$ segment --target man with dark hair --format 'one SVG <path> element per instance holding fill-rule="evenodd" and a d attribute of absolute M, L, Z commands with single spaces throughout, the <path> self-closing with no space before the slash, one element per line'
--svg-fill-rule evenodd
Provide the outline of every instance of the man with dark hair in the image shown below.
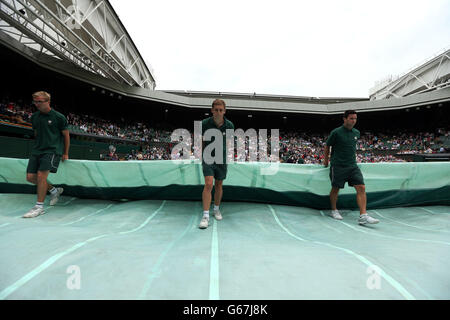
<path fill-rule="evenodd" d="M 357 120 L 357 113 L 353 110 L 348 110 L 344 112 L 343 121 L 343 125 L 331 131 L 326 143 L 324 154 L 324 166 L 327 167 L 329 162 L 330 146 L 331 148 L 331 157 L 330 176 L 332 188 L 330 194 L 331 210 L 331 215 L 334 219 L 341 220 L 343 219 L 336 207 L 339 190 L 344 187 L 346 182 L 355 188 L 357 193 L 356 197 L 358 206 L 360 210 L 360 216 L 358 223 L 362 225 L 367 224 L 374 224 L 380 221 L 373 218 L 368 215 L 366 211 L 366 196 L 364 180 L 361 171 L 356 163 L 356 145 L 360 134 L 359 130 L 354 128 Z"/>
<path fill-rule="evenodd" d="M 208 227 L 209 223 L 209 213 L 211 202 L 211 196 L 213 185 L 213 180 L 215 180 L 214 187 L 215 187 L 214 202 L 214 215 L 217 220 L 221 220 L 222 216 L 219 207 L 223 193 L 223 180 L 225 180 L 227 172 L 226 155 L 226 129 L 234 129 L 234 126 L 232 122 L 225 118 L 226 107 L 224 101 L 220 99 L 215 99 L 212 104 L 211 113 L 212 111 L 213 116 L 203 120 L 202 123 L 202 137 L 208 129 L 219 129 L 223 138 L 223 156 L 218 163 L 214 163 L 210 164 L 205 162 L 205 156 L 202 154 L 202 166 L 205 183 L 204 189 L 202 193 L 203 211 L 203 216 L 200 223 L 199 228 L 204 229 Z M 213 142 L 212 140 L 208 142 L 204 142 L 202 150 L 204 151 L 206 146 Z"/>
<path fill-rule="evenodd" d="M 57 188 L 48 183 L 47 178 L 50 172 L 56 173 L 60 160 L 64 161 L 68 159 L 70 140 L 68 128 L 68 122 L 65 116 L 50 107 L 50 100 L 51 96 L 46 92 L 40 91 L 32 94 L 33 104 L 39 109 L 31 117 L 32 127 L 35 133 L 35 140 L 31 155 L 28 163 L 26 180 L 37 185 L 37 204 L 22 217 L 27 218 L 33 218 L 45 213 L 44 206 L 44 201 L 48 190 L 50 193 L 50 205 L 55 205 L 63 192 L 63 188 Z"/>

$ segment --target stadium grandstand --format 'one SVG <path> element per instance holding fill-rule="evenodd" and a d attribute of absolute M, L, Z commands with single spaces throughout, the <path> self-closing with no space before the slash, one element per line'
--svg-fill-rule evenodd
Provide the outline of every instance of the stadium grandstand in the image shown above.
<path fill-rule="evenodd" d="M 136 89 L 130 86 L 127 90 L 113 91 L 99 85 L 103 78 L 96 83 L 88 83 L 42 66 L 38 62 L 17 53 L 25 50 L 14 51 L 9 44 L 14 43 L 11 38 L 9 43 L 2 43 L 1 54 L 3 61 L 11 61 L 4 67 L 11 68 L 8 72 L 8 80 L 2 88 L 1 110 L 2 118 L 2 135 L 16 138 L 13 148 L 4 148 L 1 155 L 27 158 L 26 147 L 18 146 L 33 143 L 29 120 L 33 111 L 30 96 L 23 93 L 35 90 L 39 85 L 54 91 L 55 108 L 68 116 L 72 138 L 71 158 L 97 160 L 107 153 L 109 145 L 115 145 L 120 159 L 127 159 L 135 151 L 141 151 L 156 147 L 165 151 L 156 159 L 170 159 L 170 133 L 176 128 L 193 129 L 193 122 L 209 115 L 209 103 L 217 97 L 227 101 L 228 115 L 242 128 L 280 128 L 282 140 L 284 134 L 295 141 L 301 140 L 321 150 L 326 134 L 340 123 L 342 111 L 352 107 L 360 113 L 359 124 L 367 133 L 362 138 L 358 153 L 363 155 L 371 144 L 374 155 L 397 155 L 398 159 L 402 158 L 397 151 L 404 153 L 445 153 L 449 146 L 448 131 L 450 88 L 437 88 L 433 91 L 410 95 L 397 99 L 371 100 L 367 98 L 327 98 L 235 93 L 170 91 L 160 92 L 148 90 L 148 98 L 129 93 Z M 290 157 L 282 154 L 281 160 L 287 162 Z M 27 82 L 23 81 L 23 74 L 27 74 Z M 299 154 L 300 158 L 305 158 L 307 154 Z"/>
<path fill-rule="evenodd" d="M 3 78 L 0 94 L 0 237 L 0 259 L 7 262 L 0 267 L 0 299 L 359 299 L 448 299 L 449 226 L 450 184 L 450 49 L 446 49 L 399 76 L 386 78 L 371 88 L 367 97 L 318 97 L 254 93 L 159 90 L 153 69 L 141 54 L 109 1 L 0 0 L 0 56 Z M 279 129 L 279 175 L 260 175 L 262 165 L 249 162 L 249 150 L 256 147 L 246 140 L 246 157 L 235 156 L 228 187 L 224 184 L 224 221 L 209 228 L 207 242 L 194 244 L 203 183 L 199 160 L 193 154 L 187 163 L 182 161 L 182 154 L 171 155 L 177 140 L 171 140 L 172 131 L 181 127 L 194 133 L 194 123 L 210 116 L 211 101 L 222 98 L 227 104 L 227 116 L 239 129 Z M 361 137 L 357 144 L 357 161 L 367 176 L 368 208 L 382 220 L 378 228 L 361 228 L 319 220 L 329 208 L 329 172 L 322 166 L 325 142 L 331 130 L 342 124 L 342 114 L 349 109 L 357 110 Z M 25 169 L 35 139 L 30 117 L 36 110 L 30 94 L 39 90 L 52 93 L 52 107 L 67 117 L 70 135 L 69 159 L 52 179 L 52 183 L 65 187 L 63 201 L 34 225 L 16 219 L 35 200 L 36 188 L 25 180 Z M 306 279 L 288 270 L 291 264 L 308 275 L 308 267 L 301 267 L 303 259 L 312 259 L 309 269 L 320 268 L 325 256 L 329 265 L 344 265 L 353 271 L 364 265 L 364 270 L 355 277 L 339 268 L 333 271 L 325 293 L 313 279 L 318 271 Z M 66 290 L 63 269 L 70 265 L 83 265 L 86 271 L 82 290 Z M 151 241 L 124 238 L 129 232 L 136 236 L 152 224 L 152 219 L 163 223 L 163 210 L 174 214 L 179 221 L 156 224 Z M 383 290 L 366 290 L 367 268 L 376 264 L 382 269 Z M 61 245 L 46 245 L 32 253 L 24 249 L 28 231 L 36 242 L 43 231 Z M 355 217 L 354 190 L 346 187 L 339 201 L 348 219 Z M 247 232 L 278 253 L 264 258 L 260 247 L 251 248 L 232 240 L 251 241 L 244 236 Z M 384 258 L 365 257 L 361 237 L 368 237 L 378 253 L 389 252 Z M 249 231 L 235 219 L 236 231 L 224 226 L 234 213 L 234 220 L 241 212 Z M 182 274 L 194 275 L 196 267 L 206 271 L 206 282 L 196 276 L 188 281 Z M 418 279 L 413 277 L 421 270 L 420 263 L 425 263 L 429 273 Z M 107 253 L 97 265 L 91 261 L 102 250 Z M 241 264 L 229 257 L 242 248 Z M 307 244 L 301 253 L 292 241 Z M 112 208 L 122 214 L 112 217 L 106 214 Z M 305 291 L 289 281 L 303 281 Z M 182 237 L 192 240 L 192 246 L 182 244 Z M 226 271 L 218 275 L 218 260 Z M 217 231 L 223 238 L 218 252 Z M 270 274 L 271 268 L 280 269 L 280 275 Z M 167 235 L 173 225 L 179 234 Z M 260 210 L 266 210 L 267 216 L 257 218 Z M 101 274 L 100 268 L 112 269 L 108 274 Z M 262 273 L 249 274 L 262 265 Z M 407 253 L 413 244 L 418 253 Z M 304 231 L 302 236 L 294 232 L 297 227 Z M 197 257 L 186 257 L 186 252 L 194 252 Z M 130 275 L 124 271 L 132 263 Z M 324 229 L 330 236 L 320 237 Z M 286 257 L 281 253 L 286 244 Z"/>

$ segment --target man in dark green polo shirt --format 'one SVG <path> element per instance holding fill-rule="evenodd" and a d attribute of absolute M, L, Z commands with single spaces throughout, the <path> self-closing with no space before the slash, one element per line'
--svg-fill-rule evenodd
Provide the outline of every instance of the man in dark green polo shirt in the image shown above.
<path fill-rule="evenodd" d="M 64 188 L 56 188 L 47 182 L 47 178 L 50 172 L 56 173 L 60 160 L 64 161 L 68 159 L 68 155 L 70 143 L 70 139 L 67 120 L 64 115 L 54 110 L 50 106 L 50 100 L 51 96 L 46 92 L 40 91 L 32 94 L 33 104 L 39 109 L 31 117 L 32 127 L 35 133 L 35 139 L 34 144 L 27 168 L 27 181 L 37 185 L 37 203 L 30 211 L 23 216 L 25 218 L 33 218 L 45 213 L 43 205 L 48 190 L 50 193 L 50 205 L 55 205 Z"/>
<path fill-rule="evenodd" d="M 202 166 L 205 183 L 204 189 L 202 194 L 203 210 L 203 216 L 200 223 L 199 228 L 204 229 L 208 227 L 209 223 L 209 211 L 211 203 L 211 196 L 213 185 L 213 180 L 215 180 L 214 187 L 215 187 L 214 202 L 214 215 L 217 220 L 221 220 L 222 216 L 219 207 L 223 193 L 223 180 L 225 180 L 227 172 L 227 167 L 226 160 L 227 156 L 226 151 L 226 129 L 234 129 L 233 123 L 224 117 L 226 110 L 226 106 L 224 101 L 220 99 L 213 100 L 211 111 L 213 116 L 203 120 L 202 123 L 202 136 L 204 136 L 206 131 L 210 129 L 214 129 L 219 130 L 223 138 L 221 144 L 223 154 L 221 158 L 220 155 L 216 156 L 215 152 L 220 150 L 215 149 L 210 152 L 210 148 L 207 148 L 210 144 L 218 142 L 211 137 L 210 141 L 203 141 L 202 156 Z"/>
<path fill-rule="evenodd" d="M 333 130 L 330 134 L 326 142 L 324 160 L 325 167 L 328 166 L 330 150 L 331 146 L 331 159 L 330 176 L 332 188 L 330 194 L 331 210 L 331 215 L 334 219 L 341 220 L 343 219 L 336 207 L 339 190 L 344 187 L 346 182 L 355 188 L 357 193 L 357 201 L 360 211 L 360 217 L 358 221 L 359 224 L 374 224 L 380 221 L 373 218 L 368 215 L 366 211 L 366 197 L 365 186 L 363 176 L 356 162 L 356 146 L 357 142 L 360 137 L 360 132 L 354 126 L 357 120 L 357 113 L 353 110 L 348 110 L 344 112 L 343 125 Z"/>

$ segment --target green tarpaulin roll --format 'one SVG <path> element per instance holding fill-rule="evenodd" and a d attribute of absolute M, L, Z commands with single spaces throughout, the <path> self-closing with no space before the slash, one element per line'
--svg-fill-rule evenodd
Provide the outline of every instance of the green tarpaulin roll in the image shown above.
<path fill-rule="evenodd" d="M 204 180 L 200 161 L 110 161 L 69 160 L 61 163 L 57 173 L 49 175 L 48 182 L 65 188 L 64 194 L 82 198 L 115 199 L 151 199 L 194 200 L 201 201 Z M 329 169 L 319 165 L 310 165 L 246 162 L 229 164 L 227 178 L 224 182 L 224 190 L 223 201 L 239 201 L 271 203 L 302 206 L 320 209 L 329 209 L 329 200 L 328 196 L 331 186 L 329 178 Z M 368 201 L 366 206 L 370 209 L 385 207 L 419 205 L 450 205 L 450 162 L 445 162 L 408 163 L 366 163 L 358 164 L 364 176 Z M 36 193 L 36 187 L 26 181 L 26 173 L 27 159 L 0 158 L 0 193 Z M 338 202 L 340 208 L 357 208 L 354 188 L 347 186 L 341 190 Z"/>

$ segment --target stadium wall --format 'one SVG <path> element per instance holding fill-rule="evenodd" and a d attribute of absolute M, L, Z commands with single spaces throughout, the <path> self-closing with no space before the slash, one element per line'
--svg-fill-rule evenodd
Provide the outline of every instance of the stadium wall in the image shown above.
<path fill-rule="evenodd" d="M 72 159 L 95 160 L 100 160 L 100 154 L 106 154 L 109 149 L 109 145 L 113 144 L 116 148 L 116 153 L 127 154 L 132 152 L 130 151 L 139 149 L 139 146 L 133 145 L 122 145 L 115 143 L 107 143 L 88 141 L 84 141 L 75 139 L 71 139 L 71 143 L 69 151 L 69 158 Z M 33 139 L 29 139 L 16 137 L 0 136 L 0 157 L 4 157 L 28 159 L 31 154 L 34 141 Z"/>

